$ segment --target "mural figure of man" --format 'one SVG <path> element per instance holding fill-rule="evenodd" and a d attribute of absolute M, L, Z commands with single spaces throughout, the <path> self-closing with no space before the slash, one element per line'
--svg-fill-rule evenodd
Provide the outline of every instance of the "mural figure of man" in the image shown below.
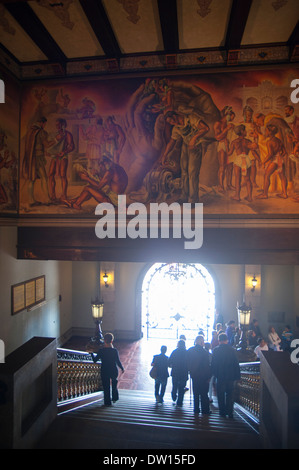
<path fill-rule="evenodd" d="M 95 124 L 88 127 L 86 129 L 82 126 L 80 126 L 80 135 L 83 140 L 87 142 L 86 150 L 86 154 L 88 169 L 93 169 L 97 168 L 98 162 L 100 161 L 103 154 L 105 150 L 105 129 L 103 123 L 103 119 L 100 117 L 98 117 Z"/>
<path fill-rule="evenodd" d="M 56 136 L 56 143 L 50 148 L 51 160 L 49 170 L 49 190 L 50 198 L 52 203 L 58 203 L 67 199 L 67 195 L 68 181 L 67 177 L 68 159 L 68 154 L 74 150 L 74 143 L 72 134 L 66 130 L 67 124 L 66 120 L 62 118 L 56 119 L 56 127 L 58 132 Z M 60 175 L 62 191 L 60 201 L 56 196 L 56 182 L 55 178 L 56 172 Z"/>
<path fill-rule="evenodd" d="M 0 204 L 9 204 L 9 206 L 16 206 L 16 202 L 17 186 L 16 188 L 17 180 L 17 159 L 14 152 L 7 149 L 4 152 L 4 158 L 0 153 Z"/>
<path fill-rule="evenodd" d="M 292 154 L 293 159 L 295 162 L 298 169 L 299 169 L 299 140 L 295 142 L 294 146 L 293 155 Z M 299 203 L 299 195 L 295 195 L 292 199 L 294 201 Z"/>
<path fill-rule="evenodd" d="M 78 172 L 82 180 L 86 181 L 88 183 L 77 198 L 68 201 L 64 201 L 68 207 L 80 210 L 83 203 L 93 198 L 99 203 L 107 202 L 117 206 L 118 202 L 118 195 L 124 193 L 128 183 L 128 178 L 124 169 L 119 165 L 115 163 L 109 158 L 107 156 L 103 156 L 99 166 L 99 172 L 91 174 L 89 173 L 81 167 Z"/>
<path fill-rule="evenodd" d="M 256 113 L 253 118 L 254 126 L 254 141 L 258 144 L 261 161 L 263 162 L 266 157 L 267 153 L 267 147 L 266 142 L 267 140 L 265 136 L 265 115 L 262 113 Z"/>
<path fill-rule="evenodd" d="M 221 112 L 221 119 L 215 123 L 214 128 L 215 133 L 215 137 L 218 142 L 217 152 L 219 165 L 218 176 L 219 191 L 224 192 L 224 183 L 225 171 L 228 164 L 227 157 L 227 153 L 229 149 L 229 143 L 232 131 L 234 129 L 234 125 L 231 121 L 234 119 L 235 115 L 230 106 L 225 106 Z"/>
<path fill-rule="evenodd" d="M 0 204 L 5 204 L 8 202 L 8 198 L 5 190 L 2 184 L 1 183 L 1 178 L 0 181 Z M 2 169 L 7 167 L 6 159 L 1 156 L 1 153 L 0 156 L 0 177 L 1 175 L 1 171 Z"/>
<path fill-rule="evenodd" d="M 290 105 L 286 105 L 288 106 L 285 106 L 285 120 L 292 130 L 294 136 L 294 140 L 295 142 L 299 141 L 299 118 L 294 112 L 294 107 Z"/>
<path fill-rule="evenodd" d="M 109 116 L 105 122 L 105 147 L 106 151 L 110 154 L 114 162 L 118 164 L 119 163 L 120 155 L 124 146 L 126 139 L 125 135 L 120 125 L 116 124 L 113 116 Z"/>
<path fill-rule="evenodd" d="M 239 137 L 232 141 L 228 155 L 232 155 L 236 151 L 236 155 L 234 161 L 235 187 L 235 195 L 232 199 L 240 201 L 241 181 L 243 175 L 245 179 L 247 191 L 247 196 L 244 198 L 248 201 L 252 201 L 252 184 L 250 176 L 251 176 L 251 169 L 252 161 L 248 155 L 251 150 L 254 157 L 260 162 L 260 157 L 257 151 L 258 145 L 246 138 L 247 133 L 245 126 L 241 124 L 234 129 L 235 134 Z"/>
<path fill-rule="evenodd" d="M 288 181 L 288 191 L 292 193 L 294 184 L 296 169 L 296 163 L 289 157 L 293 152 L 293 147 L 294 135 L 292 129 L 287 120 L 278 114 L 270 111 L 267 115 L 260 113 L 255 117 L 255 130 L 258 130 L 257 124 L 260 128 L 261 132 L 255 140 L 258 142 L 260 150 L 262 163 L 264 162 L 268 154 L 266 130 L 265 130 L 267 125 L 274 125 L 277 129 L 276 137 L 281 141 L 286 153 L 285 162 L 285 174 Z M 280 189 L 276 178 L 272 178 L 271 186 L 269 189 L 273 191 L 277 191 Z M 263 138 L 261 134 L 261 133 L 263 133 Z"/>
<path fill-rule="evenodd" d="M 299 134 L 299 117 L 295 113 L 294 106 L 288 104 L 285 108 L 285 120 L 291 129 L 293 134 L 292 139 L 293 150 L 290 154 L 290 158 L 286 160 L 290 162 L 290 165 L 292 172 L 291 176 L 294 183 L 294 188 L 290 188 L 295 190 L 293 191 L 297 194 L 299 187 L 299 161 L 295 154 L 298 154 Z M 290 177 L 287 173 L 288 187 L 290 187 Z M 296 202 L 298 202 L 299 198 L 296 194 L 295 197 Z M 288 154 L 288 149 L 286 146 L 286 150 Z M 291 154 L 293 157 L 292 159 Z"/>
<path fill-rule="evenodd" d="M 176 145 L 177 141 L 182 141 L 181 154 L 181 180 L 182 198 L 193 204 L 198 201 L 198 194 L 199 176 L 202 158 L 202 139 L 209 131 L 209 127 L 199 116 L 194 113 L 186 114 L 174 111 L 170 111 L 164 115 L 166 121 L 173 125 L 171 137 L 162 156 L 162 164 L 167 164 L 167 158 Z"/>
<path fill-rule="evenodd" d="M 264 161 L 265 172 L 264 179 L 264 188 L 263 193 L 256 197 L 260 199 L 268 199 L 268 192 L 270 184 L 270 179 L 274 172 L 277 172 L 281 181 L 282 191 L 281 193 L 277 194 L 277 196 L 285 199 L 288 197 L 287 192 L 287 181 L 285 167 L 285 159 L 287 155 L 284 145 L 278 137 L 276 137 L 278 130 L 277 126 L 271 124 L 267 124 L 265 132 L 265 136 L 268 137 L 267 145 L 268 153 L 266 158 Z"/>
<path fill-rule="evenodd" d="M 77 109 L 77 112 L 80 116 L 81 114 L 81 119 L 85 119 L 92 118 L 96 109 L 96 107 L 95 103 L 91 100 L 89 98 L 85 97 L 82 101 L 82 107 L 79 109 Z"/>
<path fill-rule="evenodd" d="M 22 164 L 22 175 L 24 180 L 28 182 L 28 202 L 31 207 L 42 204 L 42 202 L 35 199 L 34 190 L 34 185 L 39 177 L 41 180 L 41 189 L 46 199 L 46 203 L 50 203 L 50 198 L 48 189 L 46 167 L 46 157 L 45 155 L 47 150 L 53 143 L 53 141 L 49 141 L 47 131 L 44 129 L 47 122 L 46 117 L 41 117 L 38 121 L 31 126 L 26 135 L 24 156 Z"/>
<path fill-rule="evenodd" d="M 240 124 L 244 125 L 246 129 L 246 131 L 247 139 L 253 142 L 254 142 L 255 132 L 255 127 L 253 119 L 253 114 L 254 114 L 253 110 L 250 106 L 246 105 L 243 110 L 243 120 Z M 257 173 L 256 160 L 253 154 L 249 152 L 249 157 L 251 161 L 251 165 L 250 174 L 251 182 L 254 187 L 257 187 L 256 178 Z"/>
<path fill-rule="evenodd" d="M 163 112 L 165 115 L 168 111 L 172 111 L 174 108 L 174 94 L 172 88 L 169 84 L 168 80 L 165 78 L 160 80 L 159 79 L 157 86 L 157 91 L 159 98 L 159 103 L 153 105 L 152 108 L 153 112 Z"/>
<path fill-rule="evenodd" d="M 0 127 L 0 151 L 1 151 L 7 146 L 6 142 L 7 138 L 6 132 L 2 129 Z"/>

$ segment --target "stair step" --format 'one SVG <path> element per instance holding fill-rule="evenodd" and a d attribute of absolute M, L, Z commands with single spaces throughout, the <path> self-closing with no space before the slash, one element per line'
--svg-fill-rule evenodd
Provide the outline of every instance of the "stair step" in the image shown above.
<path fill-rule="evenodd" d="M 74 409 L 60 412 L 56 419 L 40 443 L 38 448 L 65 449 L 185 449 L 206 449 L 223 448 L 236 449 L 240 448 L 253 449 L 261 448 L 258 433 L 247 423 L 242 414 L 236 410 L 234 420 L 219 417 L 217 406 L 211 406 L 212 414 L 208 416 L 194 415 L 190 397 L 185 396 L 183 407 L 179 408 L 173 405 L 171 399 L 166 398 L 163 404 L 156 404 L 152 392 L 129 390 L 119 390 L 120 399 L 110 407 L 103 406 L 103 399 Z"/>
<path fill-rule="evenodd" d="M 173 406 L 172 402 L 165 400 L 163 404 L 156 404 L 152 397 L 138 397 L 138 404 L 136 403 L 137 397 L 126 393 L 121 393 L 119 401 L 110 407 L 104 407 L 101 401 L 73 412 L 72 417 L 79 417 L 82 419 L 88 419 L 106 421 L 112 421 L 124 423 L 137 424 L 165 427 L 174 427 L 184 429 L 192 429 L 199 426 L 203 429 L 214 431 L 225 428 L 226 432 L 230 432 L 252 433 L 252 430 L 236 412 L 234 420 L 230 420 L 220 417 L 216 408 L 212 408 L 211 415 L 207 416 L 194 416 L 192 405 L 188 402 L 181 408 Z"/>
<path fill-rule="evenodd" d="M 123 426 L 130 426 L 130 433 L 134 427 L 139 436 L 148 432 L 150 428 L 152 433 L 155 429 L 157 435 L 162 433 L 164 441 L 170 440 L 174 439 L 173 435 L 179 433 L 192 432 L 192 442 L 194 442 L 195 433 L 201 434 L 206 433 L 210 439 L 212 434 L 215 436 L 220 436 L 224 442 L 238 435 L 238 440 L 252 438 L 255 443 L 259 440 L 256 432 L 245 420 L 239 412 L 235 411 L 235 419 L 231 420 L 226 418 L 220 417 L 216 406 L 211 405 L 211 415 L 207 416 L 198 415 L 194 415 L 193 410 L 193 406 L 189 398 L 185 400 L 182 408 L 175 407 L 170 399 L 165 399 L 164 404 L 156 404 L 152 393 L 148 392 L 132 390 L 119 390 L 120 400 L 109 407 L 103 405 L 103 399 L 97 402 L 66 413 L 71 422 L 79 421 L 94 427 L 105 424 L 107 432 L 107 425 L 115 426 L 119 429 Z M 168 433 L 171 432 L 172 438 Z"/>

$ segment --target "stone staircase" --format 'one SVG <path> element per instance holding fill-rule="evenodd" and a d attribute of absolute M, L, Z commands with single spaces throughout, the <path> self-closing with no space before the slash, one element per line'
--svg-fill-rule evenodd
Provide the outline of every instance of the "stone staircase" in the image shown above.
<path fill-rule="evenodd" d="M 258 432 L 241 411 L 236 409 L 234 419 L 223 418 L 219 416 L 217 406 L 211 405 L 211 416 L 194 415 L 191 401 L 189 395 L 185 397 L 184 405 L 181 409 L 173 405 L 171 399 L 166 398 L 163 404 L 156 405 L 152 392 L 132 390 L 119 390 L 120 400 L 110 407 L 104 407 L 102 398 L 96 402 L 76 408 L 66 412 L 59 413 L 56 419 L 36 448 L 43 449 L 167 449 L 257 449 L 261 447 Z"/>

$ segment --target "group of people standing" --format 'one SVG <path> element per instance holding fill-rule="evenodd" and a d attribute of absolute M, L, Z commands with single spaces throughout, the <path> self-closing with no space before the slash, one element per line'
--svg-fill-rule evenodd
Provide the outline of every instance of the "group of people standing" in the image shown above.
<path fill-rule="evenodd" d="M 190 375 L 193 397 L 193 409 L 195 414 L 209 415 L 211 413 L 210 406 L 209 389 L 211 381 L 216 381 L 216 386 L 219 410 L 219 415 L 233 418 L 234 391 L 234 386 L 236 381 L 240 380 L 240 369 L 237 357 L 233 348 L 229 345 L 227 335 L 223 333 L 219 335 L 219 345 L 210 353 L 206 346 L 205 340 L 203 335 L 197 335 L 193 346 L 187 349 L 185 340 L 181 338 L 177 344 L 177 348 L 171 353 L 169 357 L 166 355 L 167 349 L 166 345 L 161 347 L 161 353 L 153 357 L 152 366 L 156 366 L 155 391 L 155 395 L 157 403 L 163 403 L 164 396 L 169 375 L 168 369 L 171 368 L 172 386 L 171 396 L 174 404 L 180 407 L 183 405 L 187 382 Z"/>
<path fill-rule="evenodd" d="M 213 388 L 215 384 L 220 416 L 233 418 L 235 384 L 241 379 L 240 366 L 234 343 L 237 333 L 233 320 L 227 323 L 227 327 L 225 333 L 221 323 L 216 324 L 216 329 L 211 342 L 206 344 L 204 335 L 200 334 L 195 338 L 194 345 L 187 349 L 185 335 L 180 337 L 176 348 L 167 356 L 167 346 L 161 345 L 160 354 L 154 355 L 151 366 L 155 368 L 155 380 L 154 391 L 157 404 L 163 403 L 164 397 L 169 376 L 172 378 L 172 385 L 171 396 L 174 404 L 179 407 L 183 407 L 184 397 L 187 389 L 187 383 L 190 377 L 190 383 L 193 396 L 193 406 L 194 414 L 210 415 L 210 404 L 213 400 Z M 118 382 L 118 368 L 124 373 L 124 368 L 120 360 L 118 351 L 113 345 L 114 335 L 107 332 L 104 336 L 104 343 L 97 354 L 90 352 L 94 363 L 101 359 L 101 376 L 104 392 L 104 405 L 109 406 L 119 398 L 117 386 Z M 280 339 L 274 328 L 270 327 L 267 341 L 262 337 L 257 320 L 252 320 L 251 329 L 258 338 L 254 350 L 258 359 L 260 351 L 270 348 L 277 351 L 284 350 L 290 350 L 293 336 L 290 326 L 286 326 Z"/>
<path fill-rule="evenodd" d="M 57 118 L 55 123 L 57 131 L 55 137 L 51 138 L 45 128 L 47 121 L 47 117 L 40 117 L 29 129 L 26 135 L 25 142 L 25 148 L 21 174 L 23 179 L 27 182 L 28 200 L 30 207 L 41 205 L 43 203 L 37 200 L 34 189 L 36 181 L 40 178 L 42 191 L 45 200 L 44 203 L 49 204 L 57 204 L 67 198 L 68 180 L 67 176 L 68 162 L 68 156 L 74 149 L 74 143 L 73 136 L 67 129 L 67 121 L 63 118 Z M 58 173 L 61 181 L 61 194 L 60 198 L 56 198 L 56 174 Z M 49 169 L 47 171 L 47 160 L 46 156 L 50 157 Z"/>
<path fill-rule="evenodd" d="M 241 181 L 243 177 L 247 190 L 246 200 L 251 202 L 253 188 L 257 188 L 260 194 L 256 195 L 256 199 L 267 199 L 270 191 L 276 191 L 277 196 L 284 199 L 288 199 L 288 191 L 292 195 L 295 202 L 299 202 L 299 198 L 295 187 L 296 167 L 298 162 L 299 140 L 299 118 L 295 114 L 294 106 L 288 105 L 284 107 L 285 117 L 272 112 L 266 115 L 259 113 L 254 114 L 253 109 L 247 105 L 243 108 L 243 121 L 237 125 L 233 124 L 235 113 L 230 106 L 225 106 L 221 111 L 221 118 L 214 125 L 215 137 L 218 142 L 217 152 L 219 164 L 218 177 L 219 191 L 224 192 L 233 189 L 232 180 L 234 174 L 234 181 L 235 195 L 231 198 L 240 202 Z M 263 188 L 259 190 L 256 180 L 258 168 L 262 168 Z M 280 189 L 275 177 L 275 172 L 280 181 Z M 226 189 L 224 184 L 226 178 Z"/>
<path fill-rule="evenodd" d="M 273 326 L 269 326 L 268 335 L 266 338 L 261 334 L 256 334 L 255 330 L 251 330 L 247 333 L 249 333 L 249 344 L 253 347 L 256 354 L 259 359 L 260 357 L 260 352 L 265 350 L 284 351 L 291 352 L 291 343 L 293 338 L 293 334 L 290 325 L 286 325 L 282 332 L 281 336 L 278 334 Z"/>
<path fill-rule="evenodd" d="M 86 142 L 86 166 L 77 163 L 73 167 L 79 177 L 86 185 L 77 197 L 70 199 L 68 193 L 68 167 L 70 154 L 76 150 L 73 135 L 67 129 L 67 121 L 63 118 L 57 118 L 55 122 L 56 130 L 55 136 L 51 137 L 46 130 L 47 118 L 42 117 L 29 128 L 25 140 L 25 148 L 21 175 L 23 179 L 27 183 L 28 201 L 30 207 L 54 204 L 61 204 L 79 210 L 84 202 L 92 198 L 99 202 L 111 202 L 112 198 L 123 192 L 127 186 L 128 178 L 126 172 L 118 163 L 120 155 L 126 139 L 121 127 L 116 123 L 113 116 L 108 116 L 104 124 L 101 117 L 96 117 L 96 123 L 87 127 L 80 125 L 79 130 L 80 138 Z M 41 182 L 42 201 L 37 200 L 35 192 L 35 184 L 39 178 Z M 58 175 L 61 182 L 61 195 L 57 197 L 56 181 Z"/>
<path fill-rule="evenodd" d="M 290 325 L 285 325 L 281 335 L 278 334 L 273 325 L 270 325 L 268 331 L 268 335 L 264 336 L 261 331 L 258 321 L 253 319 L 246 334 L 245 340 L 247 347 L 253 351 L 258 359 L 260 359 L 260 352 L 265 350 L 284 351 L 291 351 L 291 343 L 293 338 L 293 334 Z M 226 325 L 225 334 L 226 332 L 229 344 L 235 348 L 237 348 L 244 339 L 242 332 L 239 328 L 235 326 L 235 321 L 231 320 Z M 218 344 L 218 335 L 222 328 L 222 324 L 217 324 L 215 332 L 213 332 L 212 349 Z"/>

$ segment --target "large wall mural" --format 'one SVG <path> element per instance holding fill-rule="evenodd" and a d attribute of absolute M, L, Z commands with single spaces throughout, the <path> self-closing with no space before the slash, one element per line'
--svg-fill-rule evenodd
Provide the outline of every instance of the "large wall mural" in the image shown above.
<path fill-rule="evenodd" d="M 298 74 L 296 69 L 275 70 L 143 78 L 112 78 L 108 80 L 37 82 L 24 87 L 21 109 L 20 181 L 20 214 L 35 215 L 87 216 L 93 213 L 98 202 L 110 202 L 117 206 L 117 194 L 126 194 L 128 204 L 135 201 L 147 204 L 154 202 L 203 202 L 205 215 L 243 215 L 254 216 L 291 214 L 299 215 L 299 125 L 298 106 L 290 101 L 291 90 L 290 83 Z"/>
<path fill-rule="evenodd" d="M 0 215 L 16 215 L 18 207 L 18 167 L 19 145 L 19 114 L 20 92 L 18 85 L 9 77 L 2 73 L 3 81 L 5 84 L 5 103 L 0 103 Z"/>

